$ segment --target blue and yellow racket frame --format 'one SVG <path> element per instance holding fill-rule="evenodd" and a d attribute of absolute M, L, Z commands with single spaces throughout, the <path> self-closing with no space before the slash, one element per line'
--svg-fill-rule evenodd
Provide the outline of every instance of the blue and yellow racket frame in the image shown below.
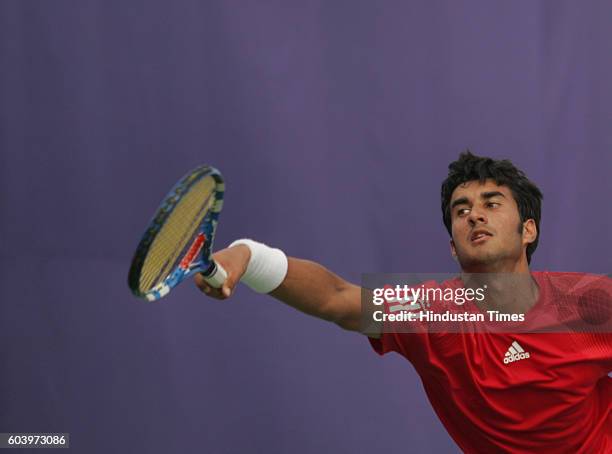
<path fill-rule="evenodd" d="M 134 295 L 149 301 L 156 301 L 168 294 L 170 290 L 189 277 L 196 273 L 200 272 L 211 286 L 219 288 L 223 283 L 227 275 L 224 269 L 211 258 L 212 247 L 220 213 L 223 206 L 225 187 L 224 179 L 218 170 L 209 166 L 200 166 L 187 174 L 175 185 L 163 200 L 140 241 L 133 258 L 128 276 L 128 284 Z M 188 194 L 191 188 L 203 179 L 212 176 L 215 184 L 212 204 L 196 231 L 195 238 L 188 243 L 180 255 L 180 261 L 169 274 L 151 289 L 145 290 L 141 289 L 141 274 L 148 254 L 158 234 L 183 197 Z"/>

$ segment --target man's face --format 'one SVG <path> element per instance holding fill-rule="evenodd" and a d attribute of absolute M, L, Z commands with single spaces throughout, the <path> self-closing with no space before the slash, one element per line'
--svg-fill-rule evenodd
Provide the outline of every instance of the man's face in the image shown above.
<path fill-rule="evenodd" d="M 456 255 L 463 271 L 498 271 L 502 270 L 513 271 L 528 266 L 524 251 L 526 245 L 535 239 L 535 224 L 533 220 L 526 221 L 523 225 L 523 233 L 518 232 L 521 224 L 518 208 L 510 189 L 505 186 L 498 186 L 493 180 L 486 180 L 483 185 L 478 181 L 472 181 L 459 185 L 452 193 L 450 206 L 452 231 L 451 252 Z"/>

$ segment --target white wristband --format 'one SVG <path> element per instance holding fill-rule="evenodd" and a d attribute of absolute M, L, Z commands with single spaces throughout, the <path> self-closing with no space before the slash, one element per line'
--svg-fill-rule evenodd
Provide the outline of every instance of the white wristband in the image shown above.
<path fill-rule="evenodd" d="M 287 273 L 288 267 L 288 260 L 283 251 L 249 239 L 239 239 L 230 244 L 229 248 L 241 244 L 247 245 L 251 252 L 251 256 L 246 270 L 240 281 L 244 283 L 256 292 L 261 293 L 269 293 L 278 287 L 283 281 Z"/>

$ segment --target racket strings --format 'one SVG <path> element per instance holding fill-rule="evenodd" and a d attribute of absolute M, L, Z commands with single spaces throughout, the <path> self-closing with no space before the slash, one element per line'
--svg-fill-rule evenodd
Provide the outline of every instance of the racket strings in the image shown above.
<path fill-rule="evenodd" d="M 211 177 L 206 177 L 196 183 L 185 193 L 169 215 L 152 243 L 142 268 L 139 284 L 141 291 L 145 292 L 150 290 L 167 278 L 170 272 L 175 268 L 193 239 L 202 220 L 211 209 L 215 201 L 215 180 Z"/>

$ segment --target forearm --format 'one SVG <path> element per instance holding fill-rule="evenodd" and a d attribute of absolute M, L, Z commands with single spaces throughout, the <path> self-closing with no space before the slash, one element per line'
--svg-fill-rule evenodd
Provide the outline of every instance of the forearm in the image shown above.
<path fill-rule="evenodd" d="M 359 287 L 346 281 L 317 263 L 305 260 L 289 257 L 287 274 L 281 285 L 269 294 L 275 298 L 307 314 L 329 321 L 333 322 L 346 329 L 353 330 L 359 330 L 360 303 L 361 291 Z"/>
<path fill-rule="evenodd" d="M 239 280 L 258 293 L 266 293 L 283 302 L 307 314 L 335 323 L 344 329 L 356 331 L 360 330 L 361 308 L 361 288 L 348 282 L 317 263 L 301 259 L 287 257 L 279 250 L 271 250 L 268 246 L 248 240 L 240 240 L 233 245 L 214 254 L 214 258 L 226 271 L 228 276 L 222 288 L 212 288 L 199 273 L 194 276 L 195 283 L 202 291 L 213 298 L 228 299 Z"/>

